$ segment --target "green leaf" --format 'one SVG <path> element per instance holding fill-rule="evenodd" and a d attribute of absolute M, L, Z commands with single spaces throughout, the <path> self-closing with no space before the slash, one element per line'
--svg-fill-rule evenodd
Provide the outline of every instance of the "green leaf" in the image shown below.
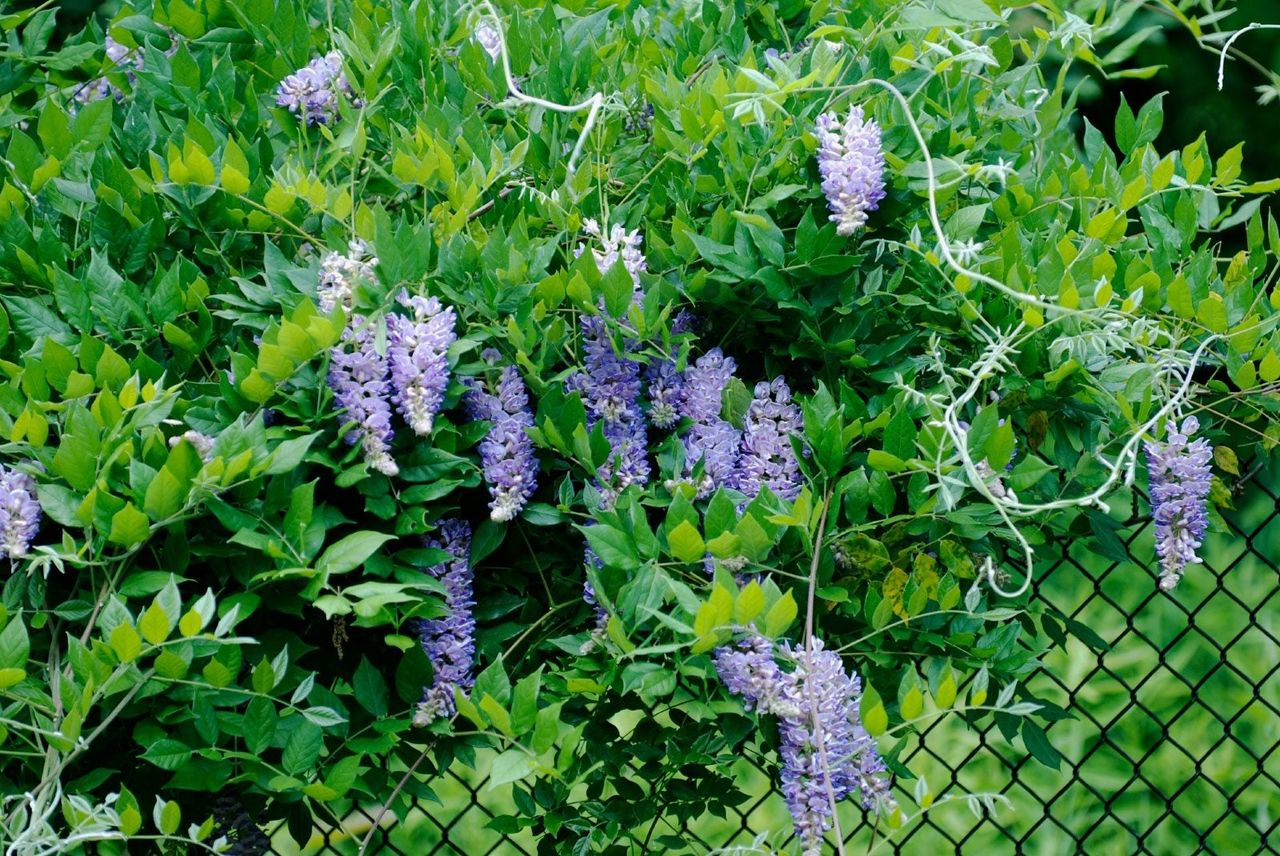
<path fill-rule="evenodd" d="M 617 568 L 624 571 L 633 571 L 639 568 L 640 562 L 638 558 L 636 545 L 626 533 L 605 524 L 600 524 L 589 527 L 579 527 L 587 539 L 590 546 L 606 567 Z"/>
<path fill-rule="evenodd" d="M 304 720 L 294 730 L 285 746 L 282 757 L 282 766 L 287 773 L 294 775 L 308 771 L 314 766 L 323 744 L 323 732 L 319 726 Z"/>
<path fill-rule="evenodd" d="M 781 635 L 787 630 L 798 615 L 798 606 L 792 594 L 789 590 L 771 606 L 765 615 L 764 626 L 766 635 L 770 637 L 777 637 Z"/>
<path fill-rule="evenodd" d="M 490 771 L 487 789 L 492 790 L 504 785 L 517 781 L 532 773 L 536 768 L 536 763 L 526 750 L 513 748 L 505 751 L 495 758 Z"/>
<path fill-rule="evenodd" d="M 1229 325 L 1227 308 L 1221 296 L 1216 293 L 1210 293 L 1207 298 L 1199 302 L 1196 308 L 1196 316 L 1204 326 L 1212 332 L 1221 334 L 1226 332 Z"/>
<path fill-rule="evenodd" d="M 29 654 L 30 648 L 27 630 L 21 618 L 15 616 L 9 620 L 0 633 L 0 667 L 21 669 L 25 669 Z"/>
<path fill-rule="evenodd" d="M 180 807 L 176 801 L 166 801 L 160 811 L 158 826 L 162 834 L 170 836 L 176 833 L 181 823 L 181 812 Z"/>
<path fill-rule="evenodd" d="M 316 562 L 317 569 L 326 574 L 334 574 L 348 572 L 360 566 L 383 545 L 397 536 L 371 531 L 360 531 L 347 536 L 328 547 Z"/>
<path fill-rule="evenodd" d="M 147 516 L 131 503 L 127 504 L 112 516 L 110 533 L 107 538 L 110 542 L 127 547 L 131 547 L 144 541 L 150 535 L 150 526 Z"/>
<path fill-rule="evenodd" d="M 178 740 L 164 737 L 148 747 L 141 757 L 161 769 L 170 770 L 176 770 L 189 760 L 192 756 L 192 748 Z"/>
<path fill-rule="evenodd" d="M 261 754 L 269 747 L 277 729 L 277 716 L 275 704 L 271 699 L 259 695 L 251 700 L 245 712 L 242 724 L 244 738 L 247 749 L 254 754 Z"/>
<path fill-rule="evenodd" d="M 1195 311 L 1191 288 L 1185 277 L 1180 274 L 1169 285 L 1166 299 L 1172 311 L 1182 318 L 1189 319 L 1195 316 Z"/>
<path fill-rule="evenodd" d="M 706 552 L 705 544 L 698 530 L 687 521 L 681 521 L 670 533 L 668 537 L 669 545 L 672 555 L 679 560 L 687 563 L 700 562 Z"/>
<path fill-rule="evenodd" d="M 537 700 L 540 692 L 542 671 L 541 666 L 538 670 L 518 681 L 513 690 L 511 708 L 511 724 L 514 731 L 518 736 L 525 733 L 535 726 L 538 714 Z"/>
<path fill-rule="evenodd" d="M 140 655 L 142 647 L 142 640 L 134 626 L 126 622 L 118 625 L 111 631 L 109 638 L 109 644 L 122 663 L 131 663 Z"/>
<path fill-rule="evenodd" d="M 1030 719 L 1024 719 L 1022 723 L 1021 732 L 1025 746 L 1030 754 L 1047 767 L 1057 770 L 1061 763 L 1061 756 L 1049 742 L 1045 730 Z"/>
<path fill-rule="evenodd" d="M 353 686 L 357 702 L 375 717 L 385 717 L 388 710 L 389 690 L 383 675 L 363 656 L 353 678 Z"/>
<path fill-rule="evenodd" d="M 884 438 L 884 452 L 900 460 L 904 461 L 915 457 L 917 430 L 914 422 L 904 407 L 896 410 L 893 416 L 885 427 Z"/>
<path fill-rule="evenodd" d="M 143 638 L 153 645 L 159 645 L 167 639 L 173 625 L 172 620 L 158 602 L 155 602 L 144 612 L 139 622 L 139 629 Z"/>

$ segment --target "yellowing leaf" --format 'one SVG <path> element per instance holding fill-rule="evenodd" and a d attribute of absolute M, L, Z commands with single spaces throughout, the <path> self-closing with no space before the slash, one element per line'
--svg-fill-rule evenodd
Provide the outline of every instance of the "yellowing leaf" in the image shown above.
<path fill-rule="evenodd" d="M 109 638 L 109 643 L 112 649 L 122 663 L 130 663 L 137 659 L 141 652 L 141 638 L 133 626 L 127 623 L 122 623 L 113 629 Z"/>
<path fill-rule="evenodd" d="M 170 629 L 169 618 L 159 603 L 152 603 L 143 614 L 139 622 L 139 628 L 144 638 L 153 645 L 159 645 L 167 639 Z"/>

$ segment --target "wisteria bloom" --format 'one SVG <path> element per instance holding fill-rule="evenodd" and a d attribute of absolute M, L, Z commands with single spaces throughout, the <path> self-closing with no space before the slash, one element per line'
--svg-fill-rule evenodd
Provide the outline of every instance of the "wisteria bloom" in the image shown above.
<path fill-rule="evenodd" d="M 778 497 L 791 501 L 799 495 L 802 483 L 798 460 L 790 439 L 803 433 L 803 419 L 800 407 L 792 401 L 790 390 L 782 376 L 771 381 L 756 384 L 753 399 L 745 415 L 741 451 L 738 460 L 734 486 L 749 497 L 755 497 L 764 486 Z"/>
<path fill-rule="evenodd" d="M 328 313 L 338 306 L 349 311 L 353 305 L 355 283 L 359 281 L 373 281 L 375 277 L 374 268 L 378 263 L 378 259 L 370 255 L 367 244 L 358 238 L 349 242 L 347 255 L 332 251 L 321 260 L 317 290 L 318 305 L 323 312 Z"/>
<path fill-rule="evenodd" d="M 1211 486 L 1212 447 L 1206 438 L 1189 439 L 1200 427 L 1197 419 L 1192 416 L 1185 419 L 1180 428 L 1172 421 L 1168 423 L 1165 442 L 1149 441 L 1145 444 L 1151 501 L 1155 526 L 1156 552 L 1160 561 L 1160 589 L 1167 591 L 1175 587 L 1187 565 L 1201 562 L 1198 552 L 1209 524 L 1207 501 Z"/>
<path fill-rule="evenodd" d="M 821 854 L 824 833 L 831 828 L 834 804 L 857 792 L 865 808 L 888 798 L 889 783 L 883 762 L 872 739 L 860 722 L 861 683 L 856 673 L 846 673 L 839 653 L 824 650 L 822 641 L 815 639 L 809 648 L 784 642 L 779 646 L 755 634 L 736 646 L 718 648 L 714 660 L 719 675 L 729 691 L 742 697 L 748 708 L 776 716 L 779 722 L 782 791 L 805 856 Z"/>
<path fill-rule="evenodd" d="M 490 506 L 492 520 L 500 522 L 510 521 L 522 510 L 535 490 L 539 466 L 528 431 L 534 424 L 526 387 L 515 367 L 509 366 L 503 370 L 495 395 L 487 392 L 474 381 L 470 383 L 464 402 L 469 418 L 491 422 L 491 428 L 478 447 L 492 500 Z"/>
<path fill-rule="evenodd" d="M 589 316 L 582 319 L 585 369 L 570 377 L 566 383 L 567 390 L 580 392 L 588 417 L 588 429 L 600 424 L 611 448 L 610 460 L 600 468 L 598 476 L 606 500 L 610 502 L 629 484 L 646 484 L 650 473 L 645 416 L 640 403 L 641 364 L 617 353 L 604 320 L 596 316 Z"/>
<path fill-rule="evenodd" d="M 447 615 L 418 622 L 418 633 L 422 649 L 433 665 L 432 683 L 425 688 L 413 721 L 418 725 L 425 725 L 438 718 L 452 716 L 456 711 L 454 688 L 467 692 L 474 684 L 475 634 L 473 587 L 473 573 L 470 561 L 471 528 L 464 520 L 452 519 L 441 524 L 439 538 L 428 542 L 428 546 L 442 549 L 451 556 L 448 561 L 429 569 L 429 573 L 443 582 Z"/>
<path fill-rule="evenodd" d="M 608 620 L 608 614 L 600 605 L 589 577 L 583 584 L 583 599 L 594 611 L 597 628 L 603 628 Z M 603 568 L 603 562 L 589 544 L 584 549 L 584 565 L 597 571 Z"/>
<path fill-rule="evenodd" d="M 334 50 L 323 56 L 315 58 L 306 66 L 287 76 L 278 86 L 276 103 L 303 118 L 308 125 L 328 124 L 337 116 L 341 97 L 350 97 L 352 93 L 349 83 L 343 71 L 343 57 L 339 51 Z"/>
<path fill-rule="evenodd" d="M 497 60 L 501 53 L 502 38 L 499 32 L 490 22 L 481 20 L 475 27 L 473 31 L 473 36 L 476 42 L 482 47 L 492 60 Z"/>
<path fill-rule="evenodd" d="M 731 485 L 737 463 L 740 432 L 731 424 L 721 417 L 723 393 L 736 368 L 736 362 L 730 357 L 726 357 L 718 347 L 698 358 L 685 374 L 684 397 L 682 415 L 694 422 L 683 439 L 688 467 L 691 471 L 699 460 L 705 461 L 703 484 L 699 485 L 699 495 L 708 494 L 717 487 Z"/>
<path fill-rule="evenodd" d="M 411 312 L 411 317 L 389 316 L 387 320 L 389 359 L 394 402 L 416 435 L 430 435 L 435 417 L 440 409 L 449 377 L 447 351 L 456 339 L 455 327 L 457 318 L 454 309 L 441 303 L 437 298 L 411 297 L 402 292 L 399 303 Z"/>
<path fill-rule="evenodd" d="M 869 212 L 877 209 L 879 203 L 886 195 L 884 179 L 885 162 L 881 144 L 880 128 L 873 119 L 866 119 L 861 106 L 853 106 L 842 124 L 835 113 L 823 113 L 817 120 L 815 132 L 819 145 L 817 156 L 823 191 L 827 198 L 831 214 L 829 219 L 837 224 L 837 234 L 844 236 L 852 235 L 866 224 Z"/>
<path fill-rule="evenodd" d="M 622 225 L 615 225 L 606 233 L 595 219 L 588 218 L 583 221 L 583 231 L 597 239 L 598 246 L 590 247 L 600 273 L 605 273 L 621 260 L 625 269 L 631 276 L 638 290 L 640 284 L 639 274 L 647 270 L 647 263 L 641 248 L 643 240 L 638 230 L 627 231 Z M 579 245 L 575 251 L 575 257 L 580 255 L 587 249 L 587 245 Z"/>
<path fill-rule="evenodd" d="M 391 477 L 399 472 L 389 447 L 393 434 L 388 396 L 390 392 L 388 359 L 377 352 L 373 329 L 357 315 L 343 335 L 343 342 L 332 350 L 329 380 L 338 407 L 346 411 L 346 421 L 353 423 L 345 436 L 346 442 L 353 445 L 359 442 L 366 462 L 375 470 Z"/>
<path fill-rule="evenodd" d="M 114 39 L 109 34 L 104 37 L 104 48 L 107 59 L 115 66 L 116 70 L 121 71 L 131 86 L 136 82 L 137 72 L 144 68 L 144 52 L 138 48 L 129 48 Z M 73 98 L 77 104 L 86 104 L 111 97 L 121 102 L 126 94 L 105 75 L 87 83 L 75 91 Z M 176 53 L 178 46 L 177 37 L 171 35 L 172 43 L 164 54 L 171 57 Z"/>
<path fill-rule="evenodd" d="M 194 448 L 201 460 L 207 463 L 214 458 L 214 440 L 203 433 L 193 430 L 188 430 L 182 434 L 169 439 L 169 447 L 176 447 L 181 441 L 185 440 Z"/>
<path fill-rule="evenodd" d="M 27 556 L 31 542 L 38 532 L 41 513 L 34 480 L 26 474 L 0 466 L 0 557 L 6 556 L 13 561 Z"/>
<path fill-rule="evenodd" d="M 643 372 L 647 387 L 647 393 L 649 404 L 649 421 L 657 428 L 667 430 L 674 428 L 679 421 L 684 402 L 685 390 L 685 380 L 672 359 L 655 359 L 645 366 Z"/>

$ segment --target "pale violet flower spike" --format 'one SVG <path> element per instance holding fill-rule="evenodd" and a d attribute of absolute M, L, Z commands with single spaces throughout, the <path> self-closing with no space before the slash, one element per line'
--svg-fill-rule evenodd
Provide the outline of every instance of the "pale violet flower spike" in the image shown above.
<path fill-rule="evenodd" d="M 1148 468 L 1150 497 L 1155 525 L 1156 552 L 1160 562 L 1160 589 L 1167 591 L 1176 586 L 1187 565 L 1201 562 L 1198 552 L 1209 524 L 1207 501 L 1211 486 L 1212 445 L 1203 437 L 1190 442 L 1188 437 L 1200 428 L 1198 420 L 1193 416 L 1185 419 L 1180 428 L 1172 421 L 1167 425 L 1165 442 L 1149 441 L 1145 443 Z"/>
<path fill-rule="evenodd" d="M 337 117 L 341 96 L 351 97 L 352 91 L 343 71 L 343 56 L 336 50 L 312 60 L 309 64 L 289 75 L 278 85 L 276 103 L 302 118 L 310 125 L 327 124 Z M 353 105 L 360 106 L 357 100 L 353 99 Z"/>
<path fill-rule="evenodd" d="M 599 243 L 599 248 L 592 247 L 592 252 L 600 272 L 605 273 L 620 259 L 638 288 L 640 284 L 639 274 L 647 269 L 647 264 L 641 248 L 643 240 L 638 230 L 628 231 L 620 225 L 614 225 L 606 235 L 596 220 L 588 218 L 583 221 L 583 232 L 595 237 Z M 575 251 L 575 257 L 581 255 L 587 247 L 581 244 Z"/>
<path fill-rule="evenodd" d="M 332 350 L 329 383 L 334 392 L 336 406 L 346 411 L 344 421 L 352 426 L 345 436 L 347 444 L 360 444 L 366 461 L 371 468 L 388 476 L 397 475 L 398 467 L 389 449 L 393 434 L 391 423 L 391 409 L 387 399 L 390 390 L 387 358 L 379 354 L 375 346 L 373 330 L 357 315 L 343 335 L 343 342 Z"/>
<path fill-rule="evenodd" d="M 525 385 L 514 365 L 503 369 L 495 394 L 488 393 L 475 379 L 467 379 L 468 391 L 463 402 L 470 418 L 489 422 L 491 427 L 479 446 L 484 473 L 492 498 L 490 505 L 492 519 L 497 522 L 510 521 L 521 511 L 536 488 L 539 465 L 528 430 L 535 426 Z"/>
<path fill-rule="evenodd" d="M 704 462 L 704 478 L 697 487 L 699 496 L 707 496 L 719 486 L 729 486 L 734 479 L 741 435 L 733 425 L 721 417 L 723 393 L 737 366 L 732 357 L 726 357 L 718 347 L 699 357 L 686 372 L 681 415 L 691 420 L 692 424 L 682 439 L 686 454 L 686 465 L 690 472 L 700 459 Z"/>
<path fill-rule="evenodd" d="M 437 298 L 411 297 L 402 292 L 398 302 L 412 313 L 412 317 L 389 316 L 387 322 L 389 359 L 394 402 L 416 435 L 425 436 L 431 434 L 434 418 L 441 408 L 449 376 L 447 352 L 456 339 L 455 325 L 457 317 L 453 308 L 442 304 Z"/>
<path fill-rule="evenodd" d="M 736 646 L 718 648 L 713 658 L 718 674 L 731 693 L 742 697 L 747 707 L 778 717 L 779 724 L 782 791 L 804 856 L 818 856 L 822 851 L 825 832 L 832 827 L 833 799 L 837 803 L 856 793 L 865 807 L 890 803 L 888 776 L 874 741 L 860 722 L 861 681 L 856 673 L 846 673 L 839 653 L 825 649 L 821 640 L 814 639 L 810 649 L 784 641 L 780 646 L 754 633 Z M 791 664 L 790 670 L 781 669 L 778 660 Z"/>
<path fill-rule="evenodd" d="M 856 106 L 851 108 L 845 120 L 841 122 L 835 113 L 823 113 L 817 120 L 815 132 L 819 145 L 817 156 L 823 191 L 827 198 L 831 214 L 830 219 L 837 224 L 837 234 L 844 236 L 852 235 L 866 224 L 869 212 L 877 209 L 879 203 L 886 195 L 884 180 L 885 162 L 881 146 L 880 128 L 874 120 L 865 119 L 863 109 Z"/>
<path fill-rule="evenodd" d="M 741 450 L 736 470 L 734 487 L 752 499 L 765 487 L 782 499 L 794 502 L 802 489 L 802 479 L 791 438 L 803 434 L 803 419 L 800 407 L 792 401 L 790 390 L 782 376 L 771 381 L 758 383 L 745 416 Z"/>
<path fill-rule="evenodd" d="M 451 717 L 456 710 L 455 689 L 468 692 L 474 683 L 475 641 L 473 570 L 470 562 L 471 528 L 464 520 L 452 519 L 441 524 L 439 537 L 428 542 L 428 546 L 446 551 L 450 558 L 445 562 L 430 568 L 428 572 L 443 583 L 448 612 L 445 616 L 419 621 L 417 629 L 421 646 L 433 666 L 432 682 L 424 690 L 422 698 L 415 711 L 414 725 L 423 726 L 439 718 Z"/>
<path fill-rule="evenodd" d="M 473 36 L 476 42 L 482 47 L 492 60 L 498 60 L 501 53 L 502 38 L 498 31 L 490 22 L 481 20 L 475 27 L 473 31 Z"/>
<path fill-rule="evenodd" d="M 11 560 L 23 559 L 27 554 L 31 543 L 38 531 L 41 513 L 36 494 L 36 484 L 32 478 L 26 474 L 0 466 L 0 557 L 7 557 Z"/>
<path fill-rule="evenodd" d="M 378 259 L 370 255 L 368 247 L 361 239 L 352 239 L 349 244 L 347 255 L 331 251 L 321 260 L 317 291 L 317 298 L 320 309 L 327 314 L 338 306 L 348 311 L 352 308 L 355 282 L 362 280 L 372 282 L 375 278 L 374 268 L 378 263 Z"/>

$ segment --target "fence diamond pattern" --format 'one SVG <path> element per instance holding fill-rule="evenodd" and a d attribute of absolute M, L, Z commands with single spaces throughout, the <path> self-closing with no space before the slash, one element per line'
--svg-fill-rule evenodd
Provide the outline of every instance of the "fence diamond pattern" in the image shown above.
<path fill-rule="evenodd" d="M 1075 640 L 1045 655 L 1045 667 L 1029 683 L 1035 694 L 1063 707 L 1072 716 L 1049 724 L 1049 737 L 1064 759 L 1057 771 L 1030 758 L 1020 740 L 1007 740 L 993 724 L 975 731 L 952 717 L 939 718 L 913 738 L 902 759 L 931 784 L 936 806 L 885 842 L 883 829 L 872 829 L 854 805 L 847 805 L 840 824 L 853 853 L 878 840 L 877 853 L 1008 852 L 1030 853 L 1251 854 L 1280 852 L 1280 579 L 1280 480 L 1254 480 L 1225 517 L 1229 531 L 1213 535 L 1206 547 L 1207 564 L 1190 570 L 1172 598 L 1158 592 L 1151 569 L 1152 535 L 1149 526 L 1134 526 L 1122 543 L 1132 561 L 1117 562 L 1092 553 L 1090 539 L 1064 539 L 1042 549 L 1034 596 L 1098 633 L 1109 647 L 1100 654 Z M 431 777 L 415 791 L 409 819 L 374 834 L 368 852 L 398 854 L 534 854 L 536 841 L 487 829 L 490 819 L 510 809 L 509 788 L 485 789 L 482 761 L 479 775 L 457 765 Z M 724 818 L 695 820 L 666 831 L 686 842 L 688 852 L 769 852 L 750 847 L 755 841 L 790 853 L 789 822 L 767 766 L 744 758 L 732 772 L 747 798 Z M 969 812 L 961 795 L 993 786 L 1010 802 L 994 814 Z M 350 854 L 359 849 L 350 834 L 331 834 L 313 840 L 306 852 Z M 280 854 L 294 852 L 282 828 L 273 836 Z M 631 852 L 645 852 L 640 841 L 631 841 Z"/>

